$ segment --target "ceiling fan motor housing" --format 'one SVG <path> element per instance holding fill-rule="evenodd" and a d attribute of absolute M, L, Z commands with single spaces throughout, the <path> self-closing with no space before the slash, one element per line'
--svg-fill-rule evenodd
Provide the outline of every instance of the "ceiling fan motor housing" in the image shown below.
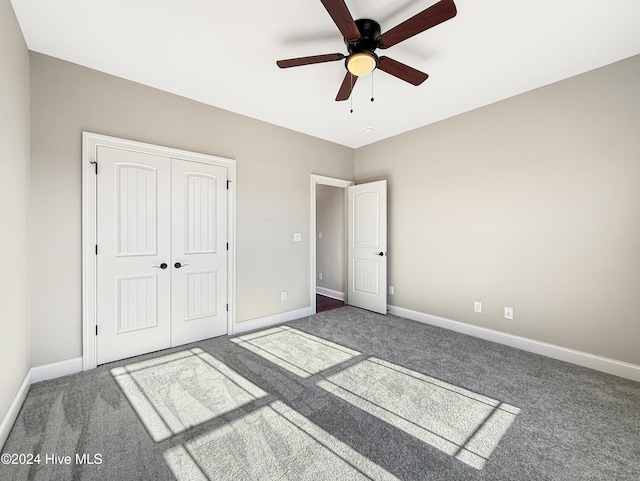
<path fill-rule="evenodd" d="M 379 47 L 379 38 L 381 34 L 381 29 L 379 23 L 370 19 L 357 19 L 355 23 L 360 33 L 361 37 L 354 41 L 344 40 L 350 55 L 363 52 L 371 55 L 374 59 L 377 67 L 378 62 L 378 58 L 374 51 Z M 348 57 L 345 62 L 348 63 Z"/>

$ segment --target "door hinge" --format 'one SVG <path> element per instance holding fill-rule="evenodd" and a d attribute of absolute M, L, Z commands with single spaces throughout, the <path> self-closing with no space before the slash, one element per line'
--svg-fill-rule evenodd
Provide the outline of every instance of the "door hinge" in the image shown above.
<path fill-rule="evenodd" d="M 99 246 L 95 245 L 95 255 L 98 255 L 98 247 Z"/>
<path fill-rule="evenodd" d="M 227 302 L 226 307 L 226 311 L 230 310 L 229 309 L 229 305 Z"/>
<path fill-rule="evenodd" d="M 226 245 L 226 249 L 228 252 L 229 248 L 229 244 L 227 241 Z"/>
<path fill-rule="evenodd" d="M 227 190 L 229 190 L 229 186 L 231 181 L 229 180 L 225 181 L 227 182 Z"/>
<path fill-rule="evenodd" d="M 97 324 L 95 329 L 96 337 L 98 334 L 98 326 Z"/>
<path fill-rule="evenodd" d="M 94 165 L 95 175 L 99 174 L 98 173 L 98 163 L 95 161 L 91 161 L 93 162 L 89 162 Z"/>

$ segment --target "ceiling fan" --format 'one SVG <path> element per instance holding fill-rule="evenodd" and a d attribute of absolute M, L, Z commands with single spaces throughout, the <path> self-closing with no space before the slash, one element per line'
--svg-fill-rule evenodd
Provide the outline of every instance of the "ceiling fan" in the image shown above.
<path fill-rule="evenodd" d="M 344 0 L 320 0 L 335 23 L 343 37 L 348 51 L 348 56 L 339 53 L 310 56 L 276 61 L 279 68 L 286 68 L 335 61 L 344 59 L 347 72 L 335 100 L 343 101 L 349 98 L 358 77 L 369 74 L 377 68 L 391 75 L 417 86 L 428 78 L 427 74 L 383 55 L 379 57 L 374 53 L 377 48 L 386 49 L 430 28 L 454 17 L 457 11 L 453 0 L 442 0 L 382 34 L 379 23 L 370 19 L 353 20 Z"/>

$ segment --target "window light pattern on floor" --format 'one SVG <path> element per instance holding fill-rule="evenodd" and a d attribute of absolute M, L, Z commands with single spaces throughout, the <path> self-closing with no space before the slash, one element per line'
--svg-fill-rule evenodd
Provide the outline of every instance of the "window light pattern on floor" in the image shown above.
<path fill-rule="evenodd" d="M 125 394 L 154 441 L 159 442 L 265 396 L 265 392 L 201 349 L 194 348 L 146 361 L 139 362 L 112 369 L 111 373 Z"/>
<path fill-rule="evenodd" d="M 194 439 L 165 451 L 164 457 L 177 481 L 238 480 L 281 480 L 312 481 L 359 480 L 372 479 L 384 481 L 397 478 L 280 401 L 275 401 L 246 415 Z"/>
<path fill-rule="evenodd" d="M 320 381 L 316 384 L 336 396 L 407 433 L 477 469 L 481 469 L 519 412 L 518 408 L 445 382 L 376 358 L 368 358 Z"/>
<path fill-rule="evenodd" d="M 268 329 L 234 338 L 231 341 L 253 352 L 301 377 L 306 378 L 349 360 L 362 354 L 344 346 L 323 339 L 287 326 L 282 326 Z"/>
<path fill-rule="evenodd" d="M 396 479 L 390 473 L 282 402 L 270 400 L 266 392 L 200 348 L 195 348 L 115 368 L 111 372 L 155 442 L 163 441 L 227 413 L 231 421 L 218 424 L 206 433 L 167 448 L 163 456 L 178 481 L 204 479 Z M 518 414 L 519 408 L 375 357 L 368 357 L 344 346 L 286 326 L 282 326 L 230 339 L 236 344 L 303 378 L 314 376 L 319 379 L 315 384 L 334 396 L 433 447 L 477 469 L 482 468 Z M 310 455 L 316 460 L 309 464 Z"/>

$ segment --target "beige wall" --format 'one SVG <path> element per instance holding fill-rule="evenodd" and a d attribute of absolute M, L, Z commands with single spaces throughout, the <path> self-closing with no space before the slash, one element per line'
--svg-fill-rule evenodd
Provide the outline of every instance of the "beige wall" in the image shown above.
<path fill-rule="evenodd" d="M 358 182 L 385 178 L 389 180 L 389 283 L 396 288 L 389 304 L 640 365 L 640 57 L 636 57 L 356 150 L 354 171 Z M 503 306 L 514 307 L 515 320 L 504 320 Z M 473 313 L 473 301 L 483 302 L 483 314 Z"/>
<path fill-rule="evenodd" d="M 310 206 L 309 177 L 311 173 L 349 179 L 353 178 L 353 150 L 311 137 L 36 53 L 31 53 L 32 243 L 32 364 L 36 366 L 81 356 L 81 131 L 87 131 L 235 159 L 237 163 L 237 320 L 242 321 L 302 308 L 309 306 L 309 238 Z M 303 232 L 303 242 L 293 243 L 293 232 Z M 287 302 L 280 301 L 280 291 L 288 291 Z"/>
<path fill-rule="evenodd" d="M 358 181 L 389 179 L 389 280 L 396 290 L 390 304 L 625 361 L 639 364 L 640 307 L 634 301 L 640 286 L 640 143 L 638 139 L 640 92 L 635 83 L 640 73 L 640 58 L 636 57 L 355 151 L 355 173 Z M 239 322 L 308 306 L 309 173 L 352 179 L 354 154 L 353 150 L 32 52 L 31 56 L 32 208 L 32 366 L 81 356 L 80 213 L 80 132 L 84 130 L 233 158 L 238 161 L 238 251 L 237 294 Z M 506 321 L 502 315 L 503 306 L 513 306 L 516 320 Z M 483 314 L 472 313 L 472 301 L 483 301 Z M 292 243 L 292 232 L 303 232 L 302 243 Z M 281 290 L 289 291 L 286 303 L 279 300 Z"/>
<path fill-rule="evenodd" d="M 322 232 L 322 239 L 316 238 L 316 273 L 323 273 L 323 279 L 316 279 L 317 287 L 326 288 L 344 294 L 346 275 L 345 268 L 346 264 L 345 255 L 345 216 L 344 195 L 345 189 L 327 185 L 317 184 L 316 189 L 316 228 L 318 233 Z"/>
<path fill-rule="evenodd" d="M 29 328 L 29 108 L 29 54 L 9 0 L 0 0 L 0 126 L 0 217 L 1 221 L 0 250 L 3 254 L 0 282 L 0 367 L 0 421 L 3 419 L 30 367 Z M 4 440 L 0 438 L 0 448 Z"/>

